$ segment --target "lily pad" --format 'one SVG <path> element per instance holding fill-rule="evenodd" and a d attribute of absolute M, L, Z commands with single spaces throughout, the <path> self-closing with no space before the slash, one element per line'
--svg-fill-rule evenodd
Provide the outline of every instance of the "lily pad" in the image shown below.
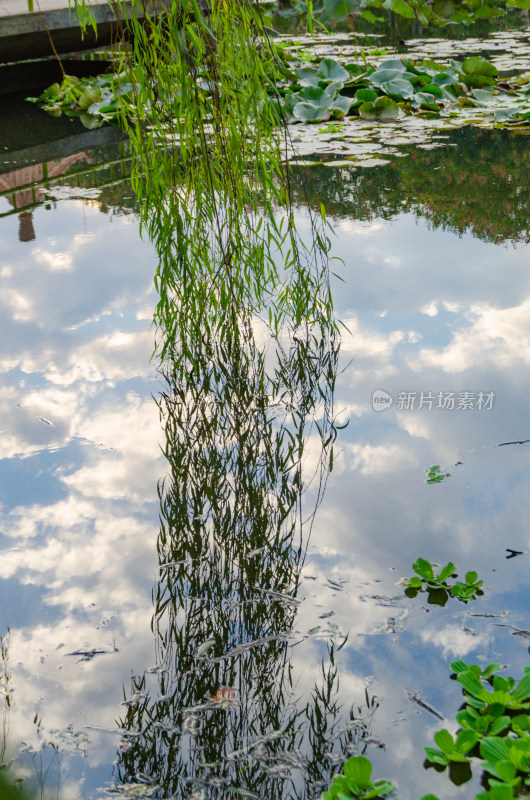
<path fill-rule="evenodd" d="M 412 73 L 408 72 L 403 69 L 388 68 L 379 68 L 369 76 L 370 84 L 380 87 L 383 83 L 399 79 L 404 79 L 408 80 L 416 76 Z"/>
<path fill-rule="evenodd" d="M 316 70 L 308 67 L 303 68 L 296 69 L 296 74 L 299 80 L 299 84 L 304 87 L 309 86 L 313 86 L 318 87 L 320 83 L 320 78 Z"/>
<path fill-rule="evenodd" d="M 464 60 L 462 64 L 462 70 L 466 75 L 479 76 L 485 76 L 492 77 L 498 75 L 498 72 L 495 66 L 490 62 L 480 56 L 474 56 Z"/>
<path fill-rule="evenodd" d="M 306 122 L 318 122 L 328 120 L 331 115 L 331 104 L 327 105 L 323 104 L 319 106 L 309 102 L 299 102 L 295 107 L 293 111 L 293 116 L 298 120 Z"/>
<path fill-rule="evenodd" d="M 358 102 L 372 102 L 376 100 L 378 96 L 378 92 L 373 89 L 363 88 L 356 91 L 355 96 L 355 100 Z"/>
<path fill-rule="evenodd" d="M 396 102 L 390 98 L 383 96 L 376 99 L 373 103 L 369 102 L 363 103 L 359 108 L 359 115 L 364 119 L 370 121 L 393 121 L 399 116 L 399 108 Z"/>
<path fill-rule="evenodd" d="M 385 82 L 381 85 L 381 89 L 387 94 L 399 97 L 405 100 L 411 97 L 414 93 L 414 88 L 410 81 L 398 78 Z"/>
<path fill-rule="evenodd" d="M 321 62 L 317 70 L 317 74 L 322 80 L 329 81 L 340 81 L 344 82 L 350 78 L 350 73 L 335 60 L 330 58 L 324 58 Z"/>

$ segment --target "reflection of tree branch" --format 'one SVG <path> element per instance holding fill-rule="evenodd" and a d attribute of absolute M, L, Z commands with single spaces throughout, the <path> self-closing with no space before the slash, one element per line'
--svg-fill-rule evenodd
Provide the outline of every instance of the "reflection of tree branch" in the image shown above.
<path fill-rule="evenodd" d="M 0 743 L 0 764 L 4 763 L 7 744 L 9 729 L 9 714 L 11 707 L 11 694 L 12 690 L 10 684 L 12 675 L 9 671 L 8 664 L 10 640 L 10 632 L 8 628 L 7 634 L 0 638 L 0 690 L 3 696 L 1 700 L 2 710 L 2 739 Z"/>
<path fill-rule="evenodd" d="M 130 781 L 138 772 L 150 774 L 167 792 L 180 796 L 189 780 L 222 793 L 229 786 L 249 786 L 263 797 L 299 796 L 285 773 L 306 762 L 295 753 L 304 735 L 292 697 L 290 646 L 296 616 L 298 579 L 316 503 L 321 499 L 334 438 L 332 397 L 339 348 L 334 335 L 317 325 L 285 325 L 258 347 L 246 307 L 239 307 L 229 338 L 195 336 L 194 306 L 183 301 L 179 311 L 179 343 L 165 363 L 167 388 L 160 400 L 170 475 L 160 487 L 161 523 L 158 544 L 160 578 L 153 592 L 158 691 L 149 690 L 146 676 L 135 679 L 123 728 L 141 733 L 120 756 L 120 779 Z M 304 451 L 309 435 L 316 434 L 320 449 L 312 512 L 305 517 L 303 497 L 307 489 Z M 234 699 L 218 703 L 215 694 L 221 686 L 234 689 Z M 207 306 L 201 320 L 214 327 L 216 309 Z"/>
<path fill-rule="evenodd" d="M 468 232 L 485 241 L 500 243 L 507 240 L 530 242 L 530 229 L 523 189 L 530 183 L 530 171 L 526 155 L 524 137 L 507 131 L 493 130 L 485 132 L 465 127 L 451 134 L 458 147 L 441 147 L 431 150 L 414 149 L 407 158 L 396 158 L 391 167 L 369 169 L 341 170 L 338 181 L 336 170 L 310 167 L 316 200 L 325 204 L 328 214 L 336 218 L 354 218 L 363 220 L 386 219 L 408 212 L 426 219 L 433 228 L 461 233 Z M 302 177 L 307 168 L 296 168 L 298 176 Z M 308 202 L 305 195 L 295 198 L 303 203 Z M 305 182 L 301 180 L 292 184 L 297 188 Z"/>

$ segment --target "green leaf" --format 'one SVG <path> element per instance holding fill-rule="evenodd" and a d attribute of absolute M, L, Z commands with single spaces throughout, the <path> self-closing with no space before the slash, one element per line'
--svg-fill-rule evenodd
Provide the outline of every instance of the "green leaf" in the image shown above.
<path fill-rule="evenodd" d="M 330 105 L 317 106 L 309 102 L 300 102 L 295 107 L 293 111 L 293 116 L 297 119 L 304 122 L 318 122 L 328 120 L 331 115 L 331 109 Z"/>
<path fill-rule="evenodd" d="M 468 730 L 460 730 L 456 737 L 456 749 L 463 754 L 467 754 L 476 744 L 479 740 L 479 736 L 476 732 Z"/>
<path fill-rule="evenodd" d="M 433 4 L 433 11 L 437 16 L 447 20 L 451 19 L 456 9 L 456 7 L 453 0 L 436 0 Z"/>
<path fill-rule="evenodd" d="M 434 740 L 436 744 L 440 749 L 443 753 L 447 755 L 452 753 L 455 749 L 455 743 L 452 736 L 445 728 L 441 730 L 434 734 Z"/>
<path fill-rule="evenodd" d="M 317 105 L 321 105 L 323 100 L 326 101 L 329 99 L 329 95 L 326 90 L 318 86 L 308 85 L 303 88 L 297 95 L 299 99 L 298 102 L 305 101 L 311 102 Z"/>
<path fill-rule="evenodd" d="M 424 751 L 426 755 L 429 762 L 446 766 L 448 762 L 447 757 L 439 750 L 435 748 L 429 747 L 424 747 Z"/>
<path fill-rule="evenodd" d="M 475 697 L 483 699 L 482 695 L 485 694 L 483 686 L 481 682 L 477 677 L 475 673 L 468 669 L 467 671 L 457 673 L 457 681 L 462 685 L 465 690 Z"/>
<path fill-rule="evenodd" d="M 320 78 L 316 70 L 308 67 L 298 68 L 296 71 L 299 80 L 298 81 L 300 85 L 305 86 L 313 86 L 318 87 L 320 82 Z"/>
<path fill-rule="evenodd" d="M 358 0 L 324 0 L 324 8 L 326 15 L 335 21 L 340 22 L 346 19 L 350 15 L 358 12 L 359 8 L 359 4 Z"/>
<path fill-rule="evenodd" d="M 453 562 L 449 562 L 437 575 L 437 580 L 441 583 L 445 582 L 447 578 L 454 574 L 457 568 Z M 465 662 L 461 662 L 462 664 Z"/>
<path fill-rule="evenodd" d="M 96 129 L 100 127 L 104 124 L 105 120 L 101 117 L 95 116 L 82 112 L 79 116 L 80 120 L 84 127 L 90 130 Z"/>
<path fill-rule="evenodd" d="M 355 94 L 355 100 L 362 102 L 372 102 L 376 100 L 378 96 L 378 94 L 375 90 L 366 88 L 362 88 L 357 90 Z"/>
<path fill-rule="evenodd" d="M 511 781 L 515 778 L 517 771 L 514 765 L 509 761 L 498 761 L 495 766 L 496 766 L 497 773 L 500 779 L 507 783 Z"/>
<path fill-rule="evenodd" d="M 530 673 L 527 673 L 517 684 L 511 693 L 515 700 L 519 702 L 523 702 L 530 698 Z"/>
<path fill-rule="evenodd" d="M 496 786 L 491 786 L 488 791 L 479 793 L 475 796 L 475 800 L 513 800 L 514 797 L 512 788 L 510 786 L 502 785 L 498 785 Z"/>
<path fill-rule="evenodd" d="M 530 732 L 530 716 L 525 714 L 514 716 L 511 721 L 512 729 L 517 733 L 526 732 Z"/>
<path fill-rule="evenodd" d="M 430 581 L 434 581 L 434 575 L 433 568 L 430 562 L 422 558 L 418 558 L 412 565 L 413 570 L 425 580 Z"/>
<path fill-rule="evenodd" d="M 324 58 L 321 62 L 317 70 L 317 74 L 322 79 L 326 81 L 340 81 L 344 82 L 349 79 L 350 75 L 348 71 L 339 64 L 336 60 L 329 58 Z"/>
<path fill-rule="evenodd" d="M 403 0 L 390 0 L 389 8 L 395 13 L 405 18 L 414 19 L 414 10 Z"/>
<path fill-rule="evenodd" d="M 494 764 L 498 761 L 510 761 L 510 749 L 500 737 L 485 737 L 480 744 L 480 753 L 482 757 Z"/>
<path fill-rule="evenodd" d="M 334 117 L 343 117 L 348 113 L 353 102 L 351 98 L 340 95 L 333 100 L 332 109 Z"/>
<path fill-rule="evenodd" d="M 345 775 L 357 783 L 360 788 L 366 789 L 371 787 L 371 781 L 372 765 L 370 761 L 363 756 L 352 756 L 345 762 L 343 770 Z"/>
<path fill-rule="evenodd" d="M 390 81 L 387 81 L 381 84 L 381 88 L 386 94 L 396 96 L 402 99 L 409 99 L 414 93 L 414 88 L 410 81 L 397 78 Z"/>
<path fill-rule="evenodd" d="M 461 672 L 467 671 L 469 668 L 466 662 L 459 659 L 455 659 L 450 663 L 450 667 L 453 672 L 457 674 Z"/>
<path fill-rule="evenodd" d="M 373 103 L 363 103 L 358 110 L 361 117 L 366 120 L 387 121 L 391 121 L 397 118 L 399 114 L 399 107 L 391 98 L 384 96 L 379 98 Z"/>
<path fill-rule="evenodd" d="M 413 73 L 402 70 L 404 69 L 390 68 L 383 68 L 381 65 L 377 70 L 370 75 L 369 79 L 372 85 L 380 87 L 383 83 L 397 79 L 409 80 L 415 77 Z"/>
<path fill-rule="evenodd" d="M 503 715 L 496 718 L 491 726 L 490 730 L 490 734 L 494 737 L 506 729 L 510 724 L 510 719 L 507 715 Z"/>

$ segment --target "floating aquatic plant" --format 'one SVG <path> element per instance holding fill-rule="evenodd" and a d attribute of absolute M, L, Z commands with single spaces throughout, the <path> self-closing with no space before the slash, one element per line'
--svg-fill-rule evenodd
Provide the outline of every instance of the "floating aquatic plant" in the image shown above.
<path fill-rule="evenodd" d="M 376 67 L 354 64 L 343 66 L 331 58 L 324 58 L 317 67 L 304 66 L 294 70 L 289 80 L 279 84 L 283 94 L 283 106 L 290 122 L 311 122 L 342 118 L 348 115 L 384 122 L 392 121 L 403 115 L 458 115 L 460 109 L 468 106 L 487 107 L 493 123 L 523 123 L 530 118 L 530 85 L 526 76 L 511 82 L 499 81 L 497 68 L 482 56 L 472 56 L 461 61 L 451 60 L 447 65 L 426 59 L 416 62 L 406 58 L 394 58 L 386 60 Z"/>
<path fill-rule="evenodd" d="M 448 578 L 457 578 L 456 567 L 453 562 L 449 562 L 436 574 L 434 570 L 438 565 L 423 558 L 418 558 L 412 566 L 417 576 L 401 579 L 400 584 L 405 586 L 407 596 L 414 597 L 421 592 L 427 592 L 429 596 L 429 602 L 439 605 L 444 605 L 450 596 L 455 597 L 465 603 L 474 598 L 483 594 L 483 580 L 479 580 L 478 575 L 475 571 L 469 571 L 465 574 L 464 581 L 449 582 Z"/>
<path fill-rule="evenodd" d="M 483 791 L 476 794 L 474 800 L 511 800 L 528 795 L 530 789 L 530 667 L 525 667 L 523 677 L 516 683 L 513 677 L 498 675 L 501 664 L 493 663 L 484 668 L 456 659 L 450 666 L 463 690 L 466 705 L 455 714 L 460 728 L 454 736 L 445 728 L 434 734 L 435 747 L 428 746 L 424 749 L 427 759 L 424 766 L 442 770 L 449 768 L 449 777 L 458 785 L 472 778 L 472 766 L 481 758 Z M 344 764 L 343 773 L 335 775 L 329 790 L 322 794 L 322 800 L 360 800 L 381 798 L 393 792 L 393 784 L 386 779 L 371 782 L 372 763 L 364 756 L 354 756 Z M 433 794 L 426 794 L 420 800 L 440 800 Z"/>

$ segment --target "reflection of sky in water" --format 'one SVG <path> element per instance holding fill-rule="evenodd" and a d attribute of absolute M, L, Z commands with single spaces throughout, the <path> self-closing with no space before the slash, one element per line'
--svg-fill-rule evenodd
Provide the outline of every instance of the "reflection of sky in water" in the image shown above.
<path fill-rule="evenodd" d="M 17 216 L 4 219 L 0 228 L 2 374 L 0 380 L 1 473 L 1 633 L 11 626 L 10 666 L 14 676 L 14 704 L 9 717 L 11 745 L 21 739 L 38 747 L 34 717 L 38 712 L 46 737 L 59 741 L 50 731 L 89 724 L 112 727 L 120 711 L 121 689 L 134 665 L 139 668 L 151 658 L 149 631 L 151 582 L 154 572 L 157 523 L 156 481 L 164 466 L 160 462 L 158 412 L 150 394 L 157 388 L 149 361 L 153 348 L 152 311 L 154 302 L 152 249 L 138 238 L 136 219 L 104 216 L 94 202 L 66 201 L 50 212 L 41 207 L 34 212 L 35 242 L 19 243 Z M 91 732 L 91 766 L 106 765 L 96 782 L 102 784 L 107 778 L 116 744 Z M 64 775 L 65 797 L 78 797 L 79 763 L 71 768 L 69 760 Z M 78 663 L 79 657 L 65 655 L 80 648 L 111 650 L 90 662 Z"/>
<path fill-rule="evenodd" d="M 411 797 L 431 789 L 446 797 L 465 796 L 442 776 L 423 774 L 421 748 L 443 723 L 406 697 L 416 691 L 450 720 L 461 702 L 460 688 L 447 678 L 452 657 L 504 662 L 517 676 L 526 657 L 526 641 L 496 622 L 528 627 L 524 620 L 526 555 L 507 560 L 505 549 L 527 550 L 527 444 L 495 448 L 498 443 L 527 438 L 527 374 L 530 348 L 528 246 L 496 245 L 429 227 L 406 212 L 390 221 L 340 219 L 332 252 L 344 260 L 335 288 L 336 310 L 351 331 L 343 335 L 344 370 L 339 380 L 335 406 L 350 426 L 340 433 L 335 467 L 314 526 L 304 577 L 297 630 L 304 632 L 320 624 L 322 632 L 292 651 L 300 696 L 314 684 L 329 624 L 350 637 L 337 656 L 343 707 L 362 702 L 365 684 L 382 702 L 374 718 L 373 737 L 386 743 L 387 750 L 368 745 L 379 776 L 395 777 Z M 82 725 L 112 727 L 121 710 L 122 686 L 154 662 L 150 621 L 158 511 L 156 480 L 164 474 L 157 409 L 150 395 L 158 390 L 151 365 L 154 253 L 137 235 L 136 218 L 103 216 L 95 203 L 67 199 L 52 210 L 34 211 L 35 242 L 19 243 L 15 215 L 1 221 L 0 242 L 2 374 L 0 378 L 1 473 L 1 631 L 12 627 L 10 661 L 15 690 L 9 741 L 38 742 L 32 717 L 38 712 L 47 735 L 70 724 L 88 734 L 89 768 L 76 757 L 63 761 L 64 798 L 77 797 L 80 774 L 87 774 L 87 794 L 110 779 L 117 741 Z M 443 563 L 451 558 L 461 570 L 476 569 L 489 587 L 485 597 L 468 606 L 450 600 L 445 608 L 427 607 L 421 599 L 387 602 L 401 591 L 395 585 L 418 555 Z M 395 405 L 399 392 L 495 392 L 495 404 L 491 411 L 398 410 Z M 395 401 L 390 409 L 376 414 L 370 406 L 374 389 L 389 391 Z M 426 486 L 425 469 L 437 463 L 452 474 L 440 485 Z M 110 651 L 84 662 L 68 654 L 80 648 Z M 473 617 L 472 613 L 500 613 L 510 611 L 506 618 Z"/>
<path fill-rule="evenodd" d="M 411 797 L 430 789 L 451 797 L 448 778 L 430 774 L 433 783 L 411 786 L 410 763 L 420 764 L 423 745 L 442 723 L 410 703 L 405 693 L 420 690 L 427 701 L 450 719 L 461 703 L 460 688 L 448 680 L 451 658 L 505 662 L 517 676 L 527 659 L 527 641 L 497 622 L 527 627 L 526 555 L 506 560 L 506 548 L 528 550 L 528 445 L 494 446 L 499 443 L 529 438 L 527 419 L 528 395 L 528 246 L 495 245 L 429 228 L 425 221 L 404 213 L 391 221 L 358 222 L 343 218 L 336 223 L 333 253 L 344 260 L 335 289 L 337 312 L 351 331 L 343 336 L 343 362 L 351 362 L 340 378 L 335 405 L 349 425 L 339 438 L 340 455 L 328 484 L 325 502 L 317 517 L 307 570 L 316 576 L 348 580 L 343 592 L 325 596 L 308 582 L 307 590 L 324 609 L 337 611 L 333 619 L 350 638 L 341 655 L 353 676 L 375 675 L 372 690 L 384 701 L 374 720 L 375 734 L 389 745 L 386 754 L 373 746 L 370 751 L 385 776 L 395 775 Z M 475 568 L 488 584 L 486 596 L 468 607 L 451 600 L 444 609 L 425 606 L 421 599 L 386 607 L 382 598 L 398 594 L 397 578 L 412 574 L 411 563 L 419 555 L 444 565 L 451 558 L 463 572 Z M 475 410 L 438 410 L 438 392 L 474 392 Z M 393 407 L 377 414 L 371 407 L 372 391 L 381 388 L 393 396 Z M 452 474 L 440 485 L 427 486 L 424 471 L 436 463 Z M 475 409 L 479 391 L 496 393 L 493 410 Z M 398 392 L 416 393 L 415 410 L 397 409 Z M 434 394 L 433 408 L 416 409 L 421 392 Z M 491 620 L 468 615 L 476 612 L 500 613 L 509 609 L 508 618 Z M 370 637 L 378 629 L 390 632 Z"/>

